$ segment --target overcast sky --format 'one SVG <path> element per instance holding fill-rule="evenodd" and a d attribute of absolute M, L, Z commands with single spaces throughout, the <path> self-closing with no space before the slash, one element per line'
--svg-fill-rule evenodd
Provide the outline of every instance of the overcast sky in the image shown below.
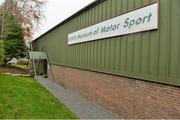
<path fill-rule="evenodd" d="M 95 0 L 46 0 L 48 1 L 46 6 L 45 9 L 44 14 L 45 12 L 45 17 L 46 19 L 42 21 L 42 25 L 40 26 L 40 30 L 36 32 L 35 33 L 34 39 L 35 38 L 39 36 L 48 30 L 56 25 L 70 16 L 87 5 Z M 3 3 L 1 2 L 5 0 L 0 0 L 0 3 Z"/>
<path fill-rule="evenodd" d="M 76 12 L 84 7 L 90 3 L 94 1 L 95 0 L 47 0 L 48 2 L 45 8 L 45 16 L 46 18 L 47 19 L 43 20 L 43 22 L 40 28 L 41 28 L 40 31 L 36 32 L 35 36 L 33 37 L 35 38 L 42 34 L 59 23 L 67 18 Z"/>

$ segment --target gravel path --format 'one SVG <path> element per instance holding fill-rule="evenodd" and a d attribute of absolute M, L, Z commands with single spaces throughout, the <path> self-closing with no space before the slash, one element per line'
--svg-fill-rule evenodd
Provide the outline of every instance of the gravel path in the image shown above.
<path fill-rule="evenodd" d="M 120 119 L 120 117 L 110 112 L 109 112 L 102 107 L 82 97 L 76 93 L 68 89 L 64 89 L 62 86 L 58 85 L 55 83 L 47 79 L 41 78 L 42 77 L 37 77 L 37 81 L 49 91 L 55 96 L 62 102 L 73 112 L 82 119 Z"/>

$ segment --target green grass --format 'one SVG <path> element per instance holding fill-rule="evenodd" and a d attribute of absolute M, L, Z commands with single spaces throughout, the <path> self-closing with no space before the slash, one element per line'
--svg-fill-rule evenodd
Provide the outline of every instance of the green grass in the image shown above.
<path fill-rule="evenodd" d="M 75 115 L 69 110 L 53 96 L 46 90 L 37 83 L 37 82 L 30 78 L 17 77 L 13 77 L 8 75 L 4 75 L 0 74 L 0 119 L 77 119 L 77 116 Z"/>

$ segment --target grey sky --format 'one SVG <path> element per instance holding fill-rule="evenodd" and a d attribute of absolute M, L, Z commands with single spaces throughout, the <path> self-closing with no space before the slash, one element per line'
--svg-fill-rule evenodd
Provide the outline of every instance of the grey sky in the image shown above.
<path fill-rule="evenodd" d="M 34 38 L 35 38 L 42 34 L 59 23 L 67 18 L 76 12 L 81 9 L 85 6 L 94 1 L 95 0 L 48 0 L 48 2 L 45 9 L 45 15 L 46 19 L 43 21 L 39 31 L 36 32 Z"/>
<path fill-rule="evenodd" d="M 38 37 L 39 36 L 48 30 L 56 25 L 70 16 L 87 5 L 95 0 L 47 0 L 48 2 L 45 8 L 45 17 L 46 19 L 42 21 L 42 25 L 40 25 L 40 30 L 35 32 L 34 38 Z M 5 0 L 0 0 L 0 5 L 3 1 Z"/>

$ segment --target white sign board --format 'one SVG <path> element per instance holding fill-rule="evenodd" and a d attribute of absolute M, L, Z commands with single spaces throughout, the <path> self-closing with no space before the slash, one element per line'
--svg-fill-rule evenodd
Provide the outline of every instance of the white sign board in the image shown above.
<path fill-rule="evenodd" d="M 144 7 L 128 13 L 122 15 L 108 20 L 94 25 L 80 30 L 75 32 L 68 35 L 68 44 L 72 44 L 84 42 L 89 41 L 106 38 L 116 36 L 128 34 L 138 32 L 151 30 L 159 28 L 158 27 L 158 3 L 154 3 L 154 4 Z"/>
<path fill-rule="evenodd" d="M 29 52 L 30 58 L 31 59 L 47 59 L 46 53 L 44 52 L 39 52 L 35 51 L 33 52 Z"/>

